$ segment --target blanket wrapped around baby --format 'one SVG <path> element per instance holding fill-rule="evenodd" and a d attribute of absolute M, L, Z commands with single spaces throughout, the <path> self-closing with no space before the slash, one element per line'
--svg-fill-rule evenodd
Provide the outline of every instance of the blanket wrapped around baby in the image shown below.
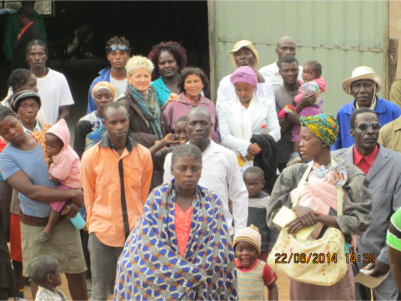
<path fill-rule="evenodd" d="M 175 198 L 174 179 L 171 183 L 155 188 L 149 196 L 144 208 L 144 213 L 128 238 L 118 262 L 116 281 L 114 295 L 114 300 L 146 299 L 161 300 L 237 300 L 237 278 L 234 259 L 234 254 L 222 204 L 217 195 L 205 188 L 198 186 L 192 204 L 193 210 L 190 234 L 187 245 L 187 249 L 184 257 L 180 257 L 175 228 Z"/>

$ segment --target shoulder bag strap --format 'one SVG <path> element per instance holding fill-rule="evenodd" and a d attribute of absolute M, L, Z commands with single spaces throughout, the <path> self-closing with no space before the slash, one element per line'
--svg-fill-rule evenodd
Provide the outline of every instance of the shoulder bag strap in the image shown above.
<path fill-rule="evenodd" d="M 300 196 L 301 188 L 304 184 L 310 172 L 314 162 L 313 160 L 312 162 L 310 162 L 300 181 L 297 188 L 296 196 L 294 200 L 293 206 L 291 207 L 295 207 L 298 203 Z"/>

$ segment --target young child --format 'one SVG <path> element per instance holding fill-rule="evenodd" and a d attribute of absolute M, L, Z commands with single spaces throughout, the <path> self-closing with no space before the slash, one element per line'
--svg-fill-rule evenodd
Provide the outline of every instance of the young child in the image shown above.
<path fill-rule="evenodd" d="M 237 269 L 238 287 L 240 300 L 265 300 L 264 293 L 264 287 L 268 287 L 268 300 L 278 300 L 278 289 L 276 283 L 277 277 L 273 273 L 267 263 L 257 259 L 261 251 L 261 236 L 258 231 L 257 227 L 252 225 L 239 231 L 235 234 L 233 244 L 236 258 L 235 262 Z"/>
<path fill-rule="evenodd" d="M 66 122 L 64 119 L 60 119 L 57 123 L 48 130 L 45 136 L 46 152 L 50 158 L 49 165 L 49 173 L 52 179 L 56 179 L 60 183 L 57 188 L 60 189 L 81 189 L 80 174 L 80 161 L 78 156 L 70 145 L 70 133 Z M 66 202 L 65 200 L 61 202 L 51 202 L 50 205 L 51 208 L 48 222 L 43 231 L 36 235 L 35 239 L 39 241 L 43 242 L 50 238 L 54 227 Z"/>
<path fill-rule="evenodd" d="M 66 296 L 60 291 L 55 288 L 61 285 L 62 281 L 60 273 L 60 267 L 58 261 L 53 257 L 49 255 L 43 255 L 38 257 L 37 257 L 32 260 L 29 269 L 29 275 L 32 281 L 38 285 L 38 290 L 36 296 L 35 301 L 48 301 L 52 300 L 57 301 L 62 301 L 67 300 Z"/>
<path fill-rule="evenodd" d="M 261 260 L 266 262 L 269 253 L 274 246 L 278 236 L 278 232 L 269 229 L 267 225 L 267 208 L 270 203 L 270 196 L 262 190 L 265 184 L 264 177 L 264 173 L 262 169 L 258 167 L 249 167 L 243 174 L 243 180 L 249 193 L 248 206 L 248 227 L 252 223 L 258 228 L 262 238 L 261 243 L 261 254 L 257 257 Z"/>
<path fill-rule="evenodd" d="M 320 95 L 320 94 L 325 92 L 327 84 L 323 77 L 321 76 L 322 72 L 322 67 L 320 63 L 314 60 L 309 60 L 303 67 L 303 73 L 302 78 L 304 82 L 298 82 L 301 86 L 299 89 L 300 93 L 294 97 L 294 101 L 296 104 L 300 102 L 303 96 L 307 94 L 316 93 L 317 95 L 316 101 L 314 105 L 304 108 L 299 114 L 299 116 L 313 116 L 322 113 L 322 107 L 324 102 Z M 287 165 L 288 166 L 301 162 L 301 159 L 298 152 L 299 151 L 300 133 L 300 125 L 294 124 L 292 131 L 292 150 L 293 152 Z M 294 111 L 295 109 L 293 106 L 292 108 Z M 287 110 L 288 113 L 288 107 Z"/>

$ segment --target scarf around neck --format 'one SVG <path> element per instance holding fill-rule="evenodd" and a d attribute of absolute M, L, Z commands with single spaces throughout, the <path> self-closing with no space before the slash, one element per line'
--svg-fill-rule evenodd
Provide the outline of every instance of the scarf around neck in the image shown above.
<path fill-rule="evenodd" d="M 161 140 L 163 138 L 163 134 L 162 130 L 160 126 L 160 106 L 159 106 L 156 94 L 153 88 L 151 86 L 148 90 L 148 97 L 146 98 L 139 92 L 130 84 L 128 86 L 143 114 L 149 123 L 149 132 L 154 135 L 155 135 L 157 140 Z"/>

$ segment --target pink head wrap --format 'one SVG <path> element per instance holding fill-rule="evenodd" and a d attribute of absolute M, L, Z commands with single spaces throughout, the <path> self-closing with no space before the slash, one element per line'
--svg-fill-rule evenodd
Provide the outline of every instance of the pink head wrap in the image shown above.
<path fill-rule="evenodd" d="M 237 83 L 238 82 L 243 82 L 248 83 L 257 88 L 257 77 L 255 72 L 251 67 L 247 66 L 242 66 L 237 68 L 231 76 L 230 79 L 233 84 Z"/>

